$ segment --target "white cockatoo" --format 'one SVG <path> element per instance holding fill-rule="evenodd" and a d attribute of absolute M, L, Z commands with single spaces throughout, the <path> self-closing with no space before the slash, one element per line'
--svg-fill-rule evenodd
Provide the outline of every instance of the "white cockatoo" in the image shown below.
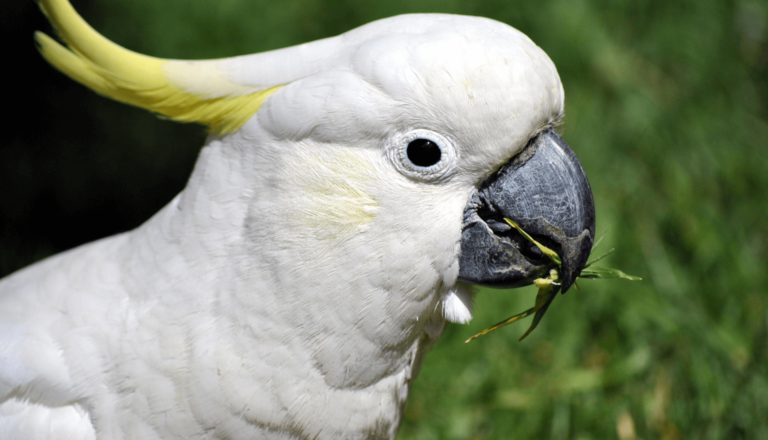
<path fill-rule="evenodd" d="M 471 318 L 471 295 L 458 281 L 495 286 L 526 285 L 550 269 L 552 264 L 502 221 L 508 217 L 561 253 L 564 292 L 584 265 L 594 237 L 594 208 L 589 184 L 573 152 L 552 129 L 563 115 L 564 92 L 554 65 L 541 49 L 516 29 L 490 19 L 436 14 L 404 15 L 376 21 L 339 36 L 276 51 L 225 59 L 198 61 L 165 60 L 137 54 L 113 44 L 87 25 L 66 0 L 39 0 L 67 48 L 40 32 L 36 37 L 42 55 L 59 70 L 102 95 L 181 121 L 207 124 L 211 131 L 186 188 L 157 214 L 135 230 L 91 243 L 39 262 L 0 281 L 0 439 L 390 439 L 397 434 L 410 385 L 428 348 L 438 339 L 447 321 L 464 323 Z"/>

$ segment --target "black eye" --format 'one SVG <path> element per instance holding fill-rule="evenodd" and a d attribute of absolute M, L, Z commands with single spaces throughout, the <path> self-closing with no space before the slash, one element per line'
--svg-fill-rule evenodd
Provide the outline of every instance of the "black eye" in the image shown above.
<path fill-rule="evenodd" d="M 421 167 L 430 167 L 440 162 L 442 153 L 440 147 L 433 141 L 426 139 L 421 138 L 411 141 L 408 145 L 406 151 L 408 159 L 415 165 Z"/>

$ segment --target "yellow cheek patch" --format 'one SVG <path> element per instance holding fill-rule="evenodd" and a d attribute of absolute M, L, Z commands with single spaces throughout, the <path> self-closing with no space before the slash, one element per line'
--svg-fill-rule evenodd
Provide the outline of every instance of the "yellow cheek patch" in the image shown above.
<path fill-rule="evenodd" d="M 224 134 L 236 131 L 259 110 L 267 97 L 279 89 L 280 85 L 264 89 L 235 83 L 226 78 L 219 68 L 220 61 L 186 61 L 166 60 L 142 55 L 123 48 L 105 38 L 88 25 L 75 11 L 67 0 L 40 0 L 40 6 L 69 48 L 63 46 L 45 34 L 37 32 L 35 38 L 42 56 L 55 67 L 78 82 L 107 97 L 155 112 L 180 122 L 196 122 L 209 126 L 211 131 Z"/>
<path fill-rule="evenodd" d="M 372 222 L 375 217 L 379 204 L 366 188 L 374 181 L 375 169 L 362 153 L 346 148 L 341 150 L 329 152 L 316 152 L 310 155 L 302 155 L 301 163 L 290 167 L 297 172 L 290 179 L 296 185 L 299 199 L 296 204 L 300 209 L 300 223 L 320 239 L 336 239 L 359 232 L 361 227 Z"/>

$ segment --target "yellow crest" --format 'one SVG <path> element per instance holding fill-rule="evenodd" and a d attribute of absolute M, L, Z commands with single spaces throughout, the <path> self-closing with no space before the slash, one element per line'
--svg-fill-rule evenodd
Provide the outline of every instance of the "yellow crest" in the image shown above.
<path fill-rule="evenodd" d="M 268 96 L 279 89 L 281 85 L 265 89 L 236 83 L 230 80 L 219 67 L 221 60 L 188 61 L 168 60 L 142 55 L 128 50 L 110 41 L 91 28 L 76 12 L 67 0 L 39 0 L 41 8 L 68 47 L 66 48 L 45 34 L 36 31 L 35 37 L 42 55 L 48 62 L 67 75 L 98 93 L 121 102 L 147 109 L 181 122 L 197 122 L 208 126 L 211 131 L 224 134 L 236 131 L 257 112 Z"/>

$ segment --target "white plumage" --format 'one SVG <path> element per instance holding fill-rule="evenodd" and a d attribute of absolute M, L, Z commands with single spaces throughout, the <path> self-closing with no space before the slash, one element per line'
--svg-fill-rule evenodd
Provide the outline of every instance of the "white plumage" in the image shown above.
<path fill-rule="evenodd" d="M 456 285 L 462 213 L 470 195 L 486 177 L 522 149 L 533 135 L 562 116 L 563 91 L 554 65 L 526 36 L 506 25 L 484 18 L 430 14 L 399 16 L 374 22 L 334 38 L 267 53 L 205 62 L 169 61 L 162 70 L 170 84 L 199 100 L 229 99 L 279 86 L 241 127 L 210 134 L 185 190 L 138 229 L 88 244 L 35 264 L 0 281 L 0 439 L 170 439 L 221 438 L 320 439 L 393 438 L 399 425 L 408 390 L 427 348 L 437 340 L 447 320 L 465 322 L 470 318 L 470 295 Z M 414 168 L 403 155 L 403 147 L 415 137 L 431 137 L 441 145 L 443 161 L 430 170 Z M 63 21 L 54 9 L 69 7 L 59 0 L 42 3 L 61 31 Z M 71 47 L 77 44 L 62 31 Z"/>

